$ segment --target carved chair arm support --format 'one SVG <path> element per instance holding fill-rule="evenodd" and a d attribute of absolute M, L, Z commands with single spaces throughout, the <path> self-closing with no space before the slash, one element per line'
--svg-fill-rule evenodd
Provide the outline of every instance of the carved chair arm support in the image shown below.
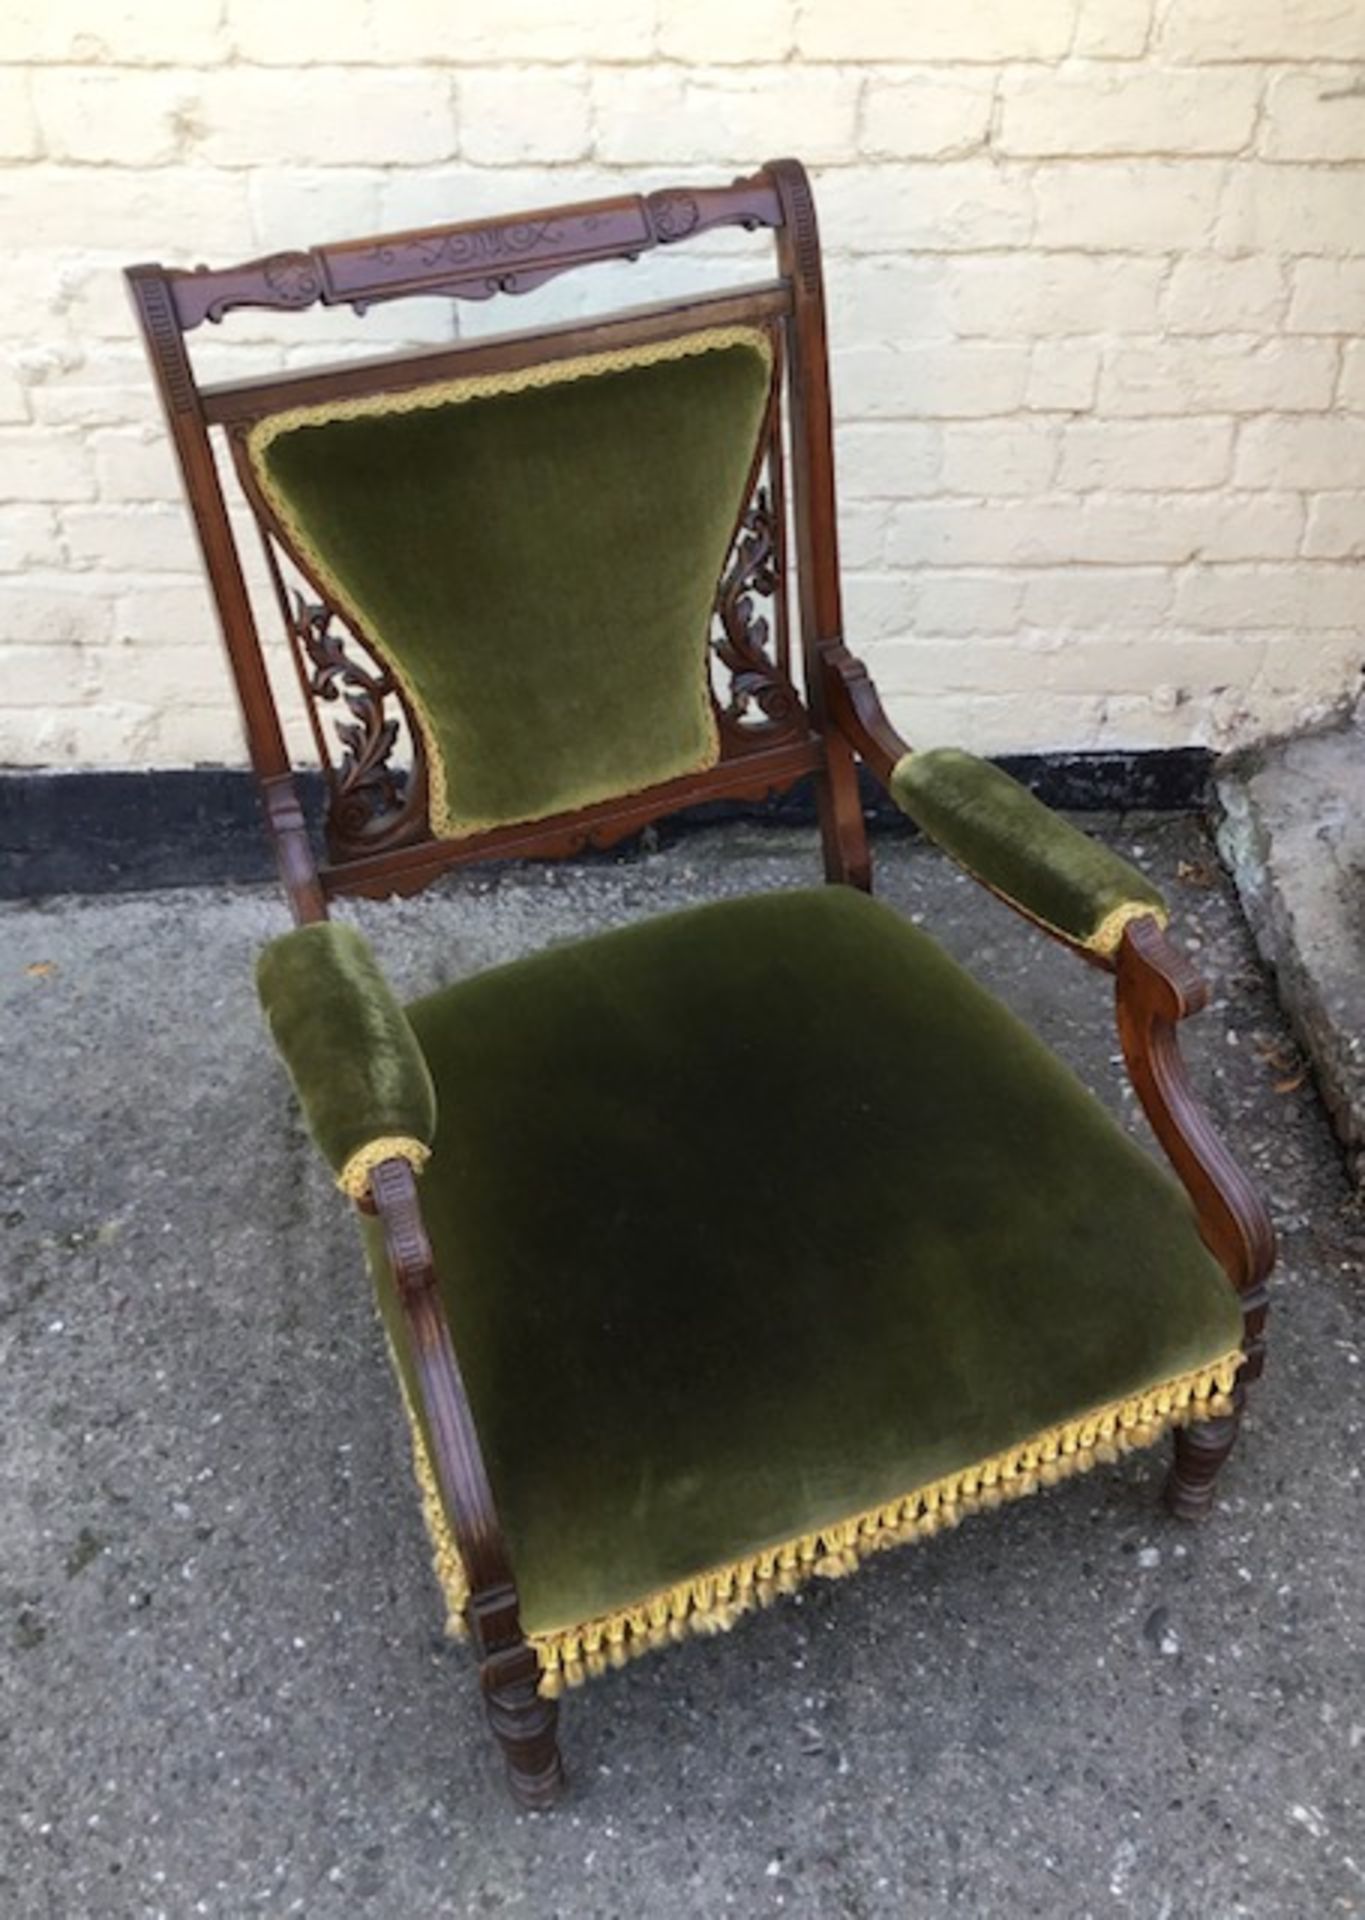
<path fill-rule="evenodd" d="M 1264 1284 L 1275 1257 L 1274 1231 L 1266 1206 L 1250 1180 L 1227 1149 L 1193 1091 L 1179 1044 L 1177 1024 L 1207 1005 L 1207 988 L 1186 957 L 1169 942 L 1155 917 L 1134 920 L 1125 928 L 1117 959 L 1116 1006 L 1119 1035 L 1130 1078 L 1156 1136 L 1193 1201 L 1204 1240 L 1243 1297 L 1249 1361 L 1241 1377 L 1252 1378 L 1260 1369 L 1260 1335 L 1265 1312 Z"/>
<path fill-rule="evenodd" d="M 437 1485 L 469 1581 L 471 1622 L 484 1653 L 521 1642 L 513 1576 L 472 1413 L 440 1297 L 433 1256 L 412 1167 L 405 1159 L 393 1158 L 378 1164 L 371 1174 L 368 1206 L 378 1217 L 410 1341 L 412 1359 Z"/>

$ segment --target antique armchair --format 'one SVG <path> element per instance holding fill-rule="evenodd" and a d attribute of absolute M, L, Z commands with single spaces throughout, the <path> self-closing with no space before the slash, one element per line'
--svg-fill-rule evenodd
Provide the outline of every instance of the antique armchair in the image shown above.
<path fill-rule="evenodd" d="M 1263 1206 L 1190 1094 L 1175 1029 L 1205 996 L 1143 876 L 970 754 L 908 750 L 841 628 L 821 261 L 809 183 L 790 159 L 720 188 L 663 191 L 273 256 L 228 270 L 133 268 L 129 276 L 213 589 L 295 929 L 261 954 L 259 994 L 313 1134 L 356 1209 L 411 1424 L 417 1477 L 452 1626 L 472 1638 L 489 1717 L 523 1805 L 546 1806 L 562 1785 L 555 1720 L 560 1689 L 662 1642 L 723 1626 L 787 1590 L 1175 1431 L 1168 1504 L 1187 1519 L 1205 1514 L 1261 1355 L 1272 1234 Z M 669 811 L 721 796 L 759 797 L 813 782 L 827 884 L 683 911 L 519 960 L 401 1007 L 359 933 L 327 917 L 333 899 L 410 892 L 463 862 L 606 847 Z M 777 275 L 750 286 L 553 327 L 226 384 L 196 382 L 185 336 L 242 305 L 290 310 L 440 293 L 455 302 L 519 295 L 560 273 L 734 226 L 775 236 Z M 1180 1183 L 1159 1169 L 1044 1047 L 918 930 L 872 899 L 859 762 L 933 841 L 1042 931 L 1115 980 L 1120 1041 L 1136 1091 Z M 326 772 L 325 851 L 310 843 L 213 452 L 224 441 L 259 529 Z M 734 1137 L 763 1143 L 738 1182 L 726 1162 Z M 323 722 L 339 700 L 343 755 L 333 764 Z"/>

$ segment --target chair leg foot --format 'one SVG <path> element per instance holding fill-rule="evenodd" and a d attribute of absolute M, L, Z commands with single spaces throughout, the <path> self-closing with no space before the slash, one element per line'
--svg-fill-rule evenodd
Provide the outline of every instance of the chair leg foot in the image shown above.
<path fill-rule="evenodd" d="M 530 1811 L 545 1811 L 555 1804 L 565 1788 L 565 1776 L 557 1740 L 558 1703 L 538 1695 L 539 1665 L 533 1649 L 524 1642 L 520 1646 L 495 1653 L 482 1661 L 481 1676 L 487 1717 L 502 1750 L 507 1768 L 510 1791 L 519 1806 Z"/>
<path fill-rule="evenodd" d="M 1236 1440 L 1240 1421 L 1240 1410 L 1223 1417 L 1177 1430 L 1174 1437 L 1174 1458 L 1164 1489 L 1165 1503 L 1174 1516 L 1187 1521 L 1200 1521 L 1207 1518 L 1212 1509 L 1216 1479 Z"/>

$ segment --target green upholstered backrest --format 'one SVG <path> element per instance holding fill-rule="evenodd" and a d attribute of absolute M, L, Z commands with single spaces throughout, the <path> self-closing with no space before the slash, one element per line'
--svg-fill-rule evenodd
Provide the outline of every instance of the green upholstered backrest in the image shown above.
<path fill-rule="evenodd" d="M 707 665 L 712 605 L 755 461 L 771 380 L 771 347 L 763 330 L 733 326 L 628 349 L 289 410 L 256 422 L 246 440 L 254 480 L 295 555 L 333 605 L 379 650 L 400 683 L 426 752 L 433 830 L 449 838 L 558 813 L 644 789 L 715 763 L 719 749 Z"/>

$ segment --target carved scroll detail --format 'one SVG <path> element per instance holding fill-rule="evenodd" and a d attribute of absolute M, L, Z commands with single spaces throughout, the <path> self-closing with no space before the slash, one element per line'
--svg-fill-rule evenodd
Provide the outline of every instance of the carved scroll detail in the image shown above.
<path fill-rule="evenodd" d="M 728 698 L 717 697 L 717 714 L 722 733 L 732 741 L 770 744 L 805 734 L 806 718 L 792 683 L 773 655 L 770 619 L 755 604 L 762 599 L 772 603 L 782 587 L 777 528 L 767 485 L 759 485 L 744 515 L 715 601 L 719 630 L 712 642 L 715 658 L 729 674 Z"/>
<path fill-rule="evenodd" d="M 390 703 L 401 703 L 401 694 L 389 669 L 378 662 L 366 665 L 349 652 L 334 609 L 321 602 L 309 602 L 295 590 L 291 627 L 308 666 L 307 683 L 311 696 L 321 702 L 340 702 L 350 717 L 333 722 L 343 758 L 333 773 L 327 832 L 335 855 L 352 854 L 398 843 L 422 819 L 425 786 L 420 737 L 411 726 L 415 764 L 411 772 L 392 764 L 401 724 Z"/>

